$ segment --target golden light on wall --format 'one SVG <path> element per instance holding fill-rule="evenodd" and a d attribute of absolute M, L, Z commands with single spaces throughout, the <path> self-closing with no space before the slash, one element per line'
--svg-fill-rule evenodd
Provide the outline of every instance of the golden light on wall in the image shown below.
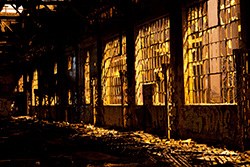
<path fill-rule="evenodd" d="M 122 104 L 122 98 L 121 93 L 122 95 L 122 89 L 127 86 L 127 82 L 125 82 L 125 86 L 123 87 L 121 84 L 121 80 L 122 78 L 120 76 L 119 71 L 127 71 L 126 54 L 126 38 L 124 35 L 122 38 L 122 46 L 120 46 L 120 43 L 119 38 L 116 38 L 106 43 L 106 44 L 103 56 L 102 67 L 102 97 L 104 105 L 117 104 Z M 124 95 L 125 102 L 127 97 L 125 96 Z M 121 49 L 122 53 L 119 53 Z"/>
<path fill-rule="evenodd" d="M 240 28 L 239 16 L 240 12 L 239 1 L 233 0 L 220 1 L 216 0 L 211 0 L 207 2 L 202 2 L 194 7 L 190 7 L 187 12 L 186 25 L 184 29 L 183 48 L 184 79 L 185 101 L 186 104 L 224 103 L 236 103 L 236 65 L 235 58 L 233 54 L 233 49 L 239 48 L 239 36 Z"/>
<path fill-rule="evenodd" d="M 153 97 L 153 105 L 165 105 L 165 90 L 163 77 L 162 72 L 162 64 L 165 64 L 170 61 L 170 21 L 168 16 L 163 18 L 159 19 L 146 24 L 140 27 L 137 36 L 136 40 L 135 57 L 136 82 L 136 105 L 143 105 L 143 84 L 156 84 Z"/>
<path fill-rule="evenodd" d="M 90 53 L 88 50 L 86 54 L 86 59 L 84 69 L 84 75 L 85 79 L 84 77 L 85 87 L 85 102 L 86 104 L 90 104 L 90 99 L 91 101 L 90 96 L 91 92 L 90 83 Z"/>

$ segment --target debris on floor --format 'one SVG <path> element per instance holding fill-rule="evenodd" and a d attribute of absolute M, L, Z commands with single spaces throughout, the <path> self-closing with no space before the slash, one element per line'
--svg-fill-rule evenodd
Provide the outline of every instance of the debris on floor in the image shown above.
<path fill-rule="evenodd" d="M 63 164 L 67 166 L 97 166 L 101 164 L 104 166 L 180 166 L 218 166 L 222 165 L 229 166 L 250 166 L 250 153 L 246 151 L 242 153 L 221 148 L 214 148 L 203 144 L 199 144 L 191 139 L 182 140 L 166 139 L 141 131 L 122 132 L 115 130 L 106 129 L 83 123 L 73 124 L 66 122 L 62 122 L 39 120 L 35 118 L 26 116 L 20 117 L 12 117 L 12 119 L 0 120 L 1 129 L 0 130 L 0 147 L 5 151 L 5 155 L 0 158 L 0 166 L 6 166 L 15 164 L 30 163 L 34 166 L 41 166 L 52 165 L 59 166 Z"/>

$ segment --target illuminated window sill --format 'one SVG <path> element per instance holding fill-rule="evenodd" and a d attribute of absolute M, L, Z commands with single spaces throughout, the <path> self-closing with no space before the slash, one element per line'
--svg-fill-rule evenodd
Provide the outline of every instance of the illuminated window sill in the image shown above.
<path fill-rule="evenodd" d="M 121 107 L 123 105 L 121 104 L 107 104 L 102 106 L 107 107 L 111 106 L 114 107 L 116 106 Z M 129 106 L 126 104 L 124 104 L 124 106 Z"/>
<path fill-rule="evenodd" d="M 215 105 L 213 106 L 227 105 L 235 106 L 239 104 L 236 103 L 199 103 L 195 104 L 184 104 L 187 106 L 212 106 Z"/>
<path fill-rule="evenodd" d="M 149 106 L 158 107 L 165 107 L 165 103 L 164 105 L 151 105 Z M 136 105 L 140 107 L 146 106 L 144 105 Z M 169 104 L 169 106 L 172 106 L 172 104 Z"/>

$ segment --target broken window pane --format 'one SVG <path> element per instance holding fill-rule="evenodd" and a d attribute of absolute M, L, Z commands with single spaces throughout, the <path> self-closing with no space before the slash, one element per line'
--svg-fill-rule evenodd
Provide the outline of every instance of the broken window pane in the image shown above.
<path fill-rule="evenodd" d="M 221 85 L 220 87 L 221 79 L 221 74 L 217 74 L 213 75 L 210 75 L 210 83 L 211 87 L 210 94 L 210 99 L 209 99 L 211 103 L 220 103 L 221 101 Z"/>
<path fill-rule="evenodd" d="M 218 10 L 218 4 L 217 0 L 209 0 L 208 3 L 208 13 L 209 27 L 212 27 L 218 25 L 218 13 L 217 8 Z"/>

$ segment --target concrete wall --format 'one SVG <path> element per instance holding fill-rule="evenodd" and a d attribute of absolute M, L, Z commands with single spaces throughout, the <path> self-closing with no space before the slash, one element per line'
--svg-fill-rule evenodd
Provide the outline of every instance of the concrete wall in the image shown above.
<path fill-rule="evenodd" d="M 237 105 L 203 105 L 205 106 L 197 105 L 185 105 L 180 113 L 177 120 L 175 109 L 172 110 L 170 119 L 171 121 L 171 137 L 178 137 L 183 139 L 187 138 L 191 138 L 196 141 L 210 143 L 220 144 L 230 146 L 236 148 L 239 146 L 238 139 L 240 138 L 239 133 L 237 130 L 238 124 L 237 109 Z M 135 114 L 134 126 L 135 130 L 142 130 L 156 134 L 164 135 L 165 126 L 164 128 L 165 106 L 152 106 L 147 108 L 140 106 L 136 106 L 138 107 L 134 110 Z M 104 126 L 109 126 L 122 127 L 122 121 L 121 106 L 104 106 Z"/>
<path fill-rule="evenodd" d="M 3 73 L 1 70 L 0 79 L 0 116 L 9 116 L 13 114 L 14 113 L 10 112 L 10 108 L 12 101 L 14 98 L 13 92 L 14 90 L 14 77 L 12 73 Z"/>
<path fill-rule="evenodd" d="M 147 108 L 142 106 L 137 106 L 134 110 L 134 123 L 135 123 L 133 128 L 136 130 L 144 130 L 148 132 L 152 132 L 157 134 L 159 133 L 163 133 L 164 131 L 164 123 L 165 111 L 165 107 L 163 106 L 152 106 Z M 121 106 L 105 106 L 103 111 L 104 123 L 105 126 L 109 126 L 122 127 L 122 110 Z"/>
<path fill-rule="evenodd" d="M 191 138 L 195 140 L 207 142 L 217 142 L 222 143 L 227 145 L 236 144 L 235 141 L 238 137 L 237 128 L 238 121 L 237 112 L 237 105 L 221 105 L 201 106 L 191 105 L 189 106 L 184 106 L 183 110 L 179 116 L 179 124 L 178 128 L 180 137 L 183 138 Z"/>
<path fill-rule="evenodd" d="M 92 123 L 92 107 L 89 105 L 85 106 L 82 106 L 80 109 L 80 113 L 79 111 L 80 115 L 80 121 L 83 121 L 85 123 Z"/>
<path fill-rule="evenodd" d="M 8 116 L 13 114 L 10 112 L 10 108 L 12 101 L 4 98 L 0 98 L 0 116 Z"/>
<path fill-rule="evenodd" d="M 103 112 L 104 125 L 107 126 L 111 126 L 122 127 L 122 110 L 121 106 L 105 106 Z"/>
<path fill-rule="evenodd" d="M 147 131 L 153 131 L 157 133 L 161 132 L 159 131 L 164 131 L 164 123 L 165 111 L 165 107 L 163 106 L 156 106 L 144 107 L 140 106 L 142 107 L 137 107 L 137 109 L 135 111 L 135 121 L 136 123 L 135 128 L 138 129 L 143 129 Z"/>

